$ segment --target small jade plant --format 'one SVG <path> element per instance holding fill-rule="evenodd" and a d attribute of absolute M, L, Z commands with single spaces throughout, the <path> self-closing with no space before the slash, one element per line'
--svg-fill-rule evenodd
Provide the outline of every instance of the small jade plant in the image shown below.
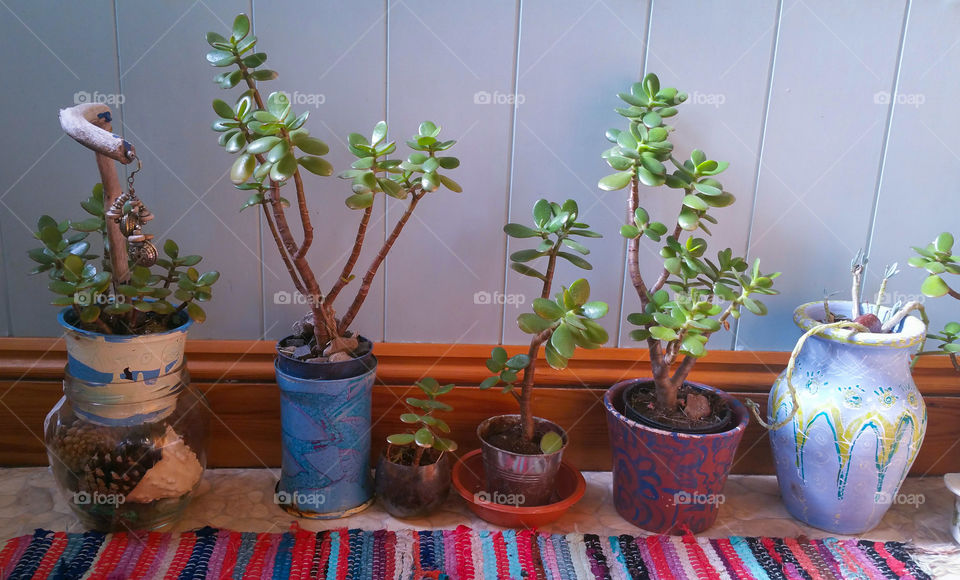
<path fill-rule="evenodd" d="M 418 411 L 406 412 L 399 417 L 402 422 L 411 425 L 411 431 L 389 435 L 386 439 L 389 445 L 386 453 L 387 459 L 395 463 L 415 466 L 426 465 L 436 462 L 439 458 L 439 454 L 428 454 L 431 449 L 441 452 L 454 452 L 458 447 L 456 442 L 444 436 L 450 433 L 450 427 L 445 421 L 436 416 L 436 412 L 453 412 L 452 406 L 437 399 L 455 389 L 455 384 L 440 385 L 437 380 L 426 376 L 415 385 L 425 394 L 426 398 L 407 397 L 405 402 Z"/>
<path fill-rule="evenodd" d="M 933 242 L 922 248 L 918 247 L 913 248 L 918 255 L 909 259 L 910 266 L 926 269 L 928 274 L 921 286 L 921 292 L 928 297 L 935 298 L 947 295 L 960 301 L 960 291 L 950 286 L 944 279 L 944 275 L 960 275 L 960 256 L 953 255 L 954 236 L 947 232 L 942 232 Z M 927 351 L 931 353 L 938 352 L 949 356 L 955 369 L 960 373 L 960 362 L 957 357 L 960 352 L 960 322 L 948 322 L 940 332 L 927 334 L 929 338 L 940 342 L 939 351 Z"/>
<path fill-rule="evenodd" d="M 348 135 L 348 150 L 358 159 L 339 177 L 351 181 L 351 192 L 344 203 L 361 214 L 352 248 L 337 280 L 327 292 L 322 291 L 307 255 L 315 238 L 301 169 L 320 176 L 332 176 L 334 169 L 324 157 L 330 150 L 326 143 L 310 135 L 305 126 L 309 112 L 295 113 L 286 92 L 273 92 L 264 97 L 257 83 L 277 79 L 277 72 L 261 67 L 267 60 L 266 53 L 256 51 L 257 38 L 251 32 L 247 15 L 237 15 L 229 38 L 210 31 L 205 37 L 212 50 L 205 56 L 212 67 L 230 68 L 213 79 L 222 89 L 231 89 L 242 83 L 244 89 L 232 105 L 218 98 L 212 102 L 218 118 L 211 127 L 220 134 L 219 142 L 228 153 L 237 155 L 229 174 L 238 190 L 251 192 L 240 210 L 258 205 L 296 290 L 304 296 L 312 311 L 304 323 L 296 327 L 310 343 L 301 358 L 315 361 L 348 359 L 358 347 L 357 335 L 349 329 L 369 292 L 374 277 L 421 199 L 442 187 L 459 193 L 462 187 L 440 171 L 458 168 L 459 159 L 444 154 L 456 141 L 439 139 L 440 127 L 428 120 L 419 126 L 419 131 L 406 145 L 414 151 L 404 160 L 389 158 L 396 149 L 396 142 L 388 140 L 386 122 L 376 123 L 369 138 L 355 132 Z M 357 292 L 343 315 L 338 317 L 333 304 L 343 288 L 357 277 L 354 271 L 361 253 L 375 202 L 380 193 L 409 203 L 362 276 Z M 295 205 L 303 238 L 297 239 L 288 224 L 286 208 Z M 291 202 L 280 196 L 280 189 L 292 182 L 297 197 Z M 325 253 L 335 255 L 340 251 L 327 248 Z"/>
<path fill-rule="evenodd" d="M 80 328 L 106 334 L 139 335 L 166 331 L 178 325 L 177 315 L 185 310 L 194 321 L 203 322 L 207 316 L 199 303 L 212 299 L 211 287 L 221 276 L 215 271 L 201 273 L 194 268 L 202 259 L 199 255 L 180 256 L 178 244 L 169 239 L 162 245 L 167 258 L 158 258 L 152 269 L 128 260 L 129 279 L 121 282 L 113 278 L 107 238 L 103 188 L 99 182 L 81 206 L 92 217 L 77 221 L 70 220 L 58 221 L 47 215 L 40 216 L 34 235 L 43 245 L 28 252 L 28 256 L 39 264 L 30 274 L 47 272 L 50 279 L 47 288 L 56 295 L 51 304 L 73 308 Z M 98 254 L 90 254 L 91 245 L 87 238 L 92 233 L 99 233 L 103 251 L 99 269 L 97 263 Z"/>
<path fill-rule="evenodd" d="M 607 314 L 608 304 L 598 301 L 590 301 L 590 286 L 586 279 L 578 279 L 550 298 L 557 260 L 562 258 L 580 269 L 590 270 L 593 266 L 581 256 L 589 254 L 589 249 L 574 238 L 600 238 L 600 234 L 590 231 L 588 225 L 577 221 L 579 210 L 574 199 L 560 204 L 541 199 L 533 207 L 534 227 L 509 222 L 503 229 L 508 236 L 516 238 L 532 238 L 540 240 L 536 247 L 511 253 L 511 268 L 521 274 L 542 281 L 541 295 L 533 301 L 533 312 L 520 314 L 517 320 L 519 328 L 532 336 L 528 352 L 510 357 L 503 347 L 495 347 L 485 365 L 494 374 L 479 385 L 482 390 L 502 385 L 503 392 L 512 394 L 519 404 L 522 440 L 538 444 L 542 453 L 553 453 L 564 445 L 560 434 L 552 431 L 541 436 L 539 442 L 535 441 L 534 415 L 531 407 L 537 359 L 540 347 L 544 347 L 547 363 L 554 369 L 565 369 L 577 346 L 594 350 L 608 341 L 608 332 L 595 321 Z M 529 264 L 546 258 L 546 268 L 542 272 Z M 565 247 L 577 253 L 567 252 Z"/>
<path fill-rule="evenodd" d="M 711 235 L 710 227 L 717 222 L 710 211 L 731 205 L 736 200 L 716 177 L 728 167 L 728 163 L 709 159 L 703 151 L 694 148 L 688 159 L 682 160 L 675 156 L 669 137 L 673 129 L 663 121 L 677 114 L 677 108 L 688 96 L 674 88 L 661 88 L 657 75 L 649 74 L 618 97 L 628 106 L 615 110 L 628 121 L 626 129 L 609 129 L 605 136 L 614 145 L 601 155 L 616 172 L 599 180 L 600 189 L 608 191 L 627 189 L 628 220 L 619 231 L 628 241 L 627 264 L 630 280 L 639 297 L 642 311 L 628 315 L 628 321 L 640 327 L 631 333 L 632 339 L 647 342 L 655 386 L 656 407 L 663 414 L 697 420 L 710 414 L 710 404 L 703 395 L 692 393 L 679 401 L 678 393 L 696 361 L 707 354 L 705 346 L 713 333 L 730 327 L 728 318 L 739 318 L 742 308 L 761 316 L 768 310 L 755 296 L 778 294 L 771 286 L 779 273 L 763 274 L 756 260 L 750 268 L 746 258 L 735 256 L 729 248 L 718 252 L 715 261 L 706 257 L 707 239 L 697 236 L 698 230 Z M 655 220 L 640 204 L 640 185 L 676 191 L 678 206 L 676 218 L 666 224 Z M 639 245 L 642 238 L 658 243 L 663 264 L 649 280 L 640 271 Z"/>

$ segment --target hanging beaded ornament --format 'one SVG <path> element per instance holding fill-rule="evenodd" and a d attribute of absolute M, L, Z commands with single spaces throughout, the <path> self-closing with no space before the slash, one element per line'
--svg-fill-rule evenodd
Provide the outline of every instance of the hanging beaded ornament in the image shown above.
<path fill-rule="evenodd" d="M 135 194 L 134 183 L 135 175 L 143 168 L 140 159 L 134 156 L 137 162 L 137 168 L 127 177 L 128 191 L 118 196 L 105 215 L 109 219 L 113 219 L 119 226 L 120 231 L 127 238 L 127 247 L 130 258 L 135 264 L 146 267 L 152 266 L 157 262 L 158 252 L 156 248 L 150 241 L 153 235 L 143 233 L 142 226 L 153 218 L 152 214 Z"/>

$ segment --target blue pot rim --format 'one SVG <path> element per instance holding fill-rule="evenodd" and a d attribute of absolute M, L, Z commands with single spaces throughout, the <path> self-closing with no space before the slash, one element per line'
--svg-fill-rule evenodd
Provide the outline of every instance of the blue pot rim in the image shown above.
<path fill-rule="evenodd" d="M 280 368 L 280 363 L 278 358 L 274 358 L 274 365 L 276 374 L 294 382 L 343 382 L 363 378 L 376 373 L 378 366 L 378 360 L 373 356 L 374 365 L 365 372 L 361 374 L 348 377 L 331 379 L 309 378 L 293 375 L 283 372 Z"/>
<path fill-rule="evenodd" d="M 180 315 L 185 319 L 183 323 L 172 329 L 166 331 L 144 334 L 106 334 L 82 329 L 69 322 L 66 317 L 74 312 L 73 307 L 67 307 L 58 312 L 58 323 L 66 330 L 87 338 L 98 339 L 103 339 L 108 342 L 120 342 L 141 337 L 154 337 L 186 332 L 193 323 L 193 321 L 185 311 L 181 311 Z"/>
<path fill-rule="evenodd" d="M 861 346 L 901 349 L 909 349 L 921 343 L 924 339 L 926 332 L 926 327 L 920 319 L 911 314 L 905 317 L 899 326 L 899 332 L 883 333 L 857 332 L 853 330 L 829 329 L 816 333 L 815 337 L 832 341 Z M 794 310 L 794 322 L 804 333 L 822 322 L 811 315 L 809 311 L 818 309 L 822 314 L 823 308 L 823 301 L 816 301 L 802 304 Z M 832 311 L 834 306 L 839 306 L 838 312 L 849 314 L 852 310 L 852 301 L 830 301 Z M 880 313 L 890 311 L 889 307 L 880 306 Z"/>
<path fill-rule="evenodd" d="M 604 394 L 603 400 L 607 413 L 633 429 L 649 431 L 664 436 L 701 441 L 710 438 L 727 438 L 745 430 L 749 422 L 749 413 L 743 403 L 728 393 L 720 389 L 692 381 L 685 381 L 686 384 L 698 387 L 714 394 L 726 401 L 737 420 L 735 426 L 727 430 L 715 433 L 689 433 L 659 429 L 655 427 L 636 422 L 617 410 L 613 404 L 614 393 L 621 394 L 629 387 L 638 383 L 653 382 L 654 378 L 635 378 L 621 381 L 608 388 Z"/>

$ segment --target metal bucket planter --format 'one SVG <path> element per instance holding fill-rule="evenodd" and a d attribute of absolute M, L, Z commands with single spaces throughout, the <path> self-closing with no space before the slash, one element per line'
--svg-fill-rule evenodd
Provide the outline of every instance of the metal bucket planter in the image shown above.
<path fill-rule="evenodd" d="M 624 413 L 624 393 L 635 384 L 649 379 L 618 382 L 605 393 L 604 402 L 613 457 L 613 486 L 615 509 L 626 521 L 651 532 L 677 534 L 688 528 L 693 533 L 700 533 L 711 527 L 724 500 L 723 491 L 738 446 L 748 422 L 748 411 L 741 403 L 723 391 L 695 383 L 688 383 L 712 392 L 727 402 L 733 413 L 735 426 L 724 432 L 704 434 L 672 432 L 651 427 L 629 420 Z"/>
<path fill-rule="evenodd" d="M 530 455 L 510 452 L 498 448 L 488 443 L 486 438 L 491 428 L 499 422 L 508 421 L 520 422 L 520 414 L 489 417 L 477 427 L 477 434 L 481 442 L 482 455 L 487 485 L 486 492 L 493 503 L 507 503 L 519 506 L 536 506 L 549 504 L 562 498 L 556 497 L 555 481 L 562 462 L 562 454 L 568 442 L 567 434 L 561 427 L 545 419 L 534 417 L 536 432 L 554 431 L 560 434 L 563 440 L 563 447 L 554 453 Z"/>
<path fill-rule="evenodd" d="M 289 360 L 281 354 L 276 361 L 276 375 L 281 394 L 282 453 L 282 471 L 275 498 L 278 504 L 292 514 L 310 519 L 330 519 L 348 516 L 363 510 L 373 502 L 373 489 L 370 471 L 370 435 L 372 387 L 375 379 L 376 358 L 370 355 L 342 363 L 313 363 L 307 368 L 297 365 L 298 374 L 291 374 Z M 360 374 L 343 378 L 342 367 L 337 365 L 359 365 Z"/>
<path fill-rule="evenodd" d="M 790 514 L 802 522 L 834 533 L 859 534 L 875 527 L 893 502 L 898 501 L 899 489 L 917 454 L 925 433 L 927 418 L 925 405 L 910 374 L 910 356 L 923 340 L 925 328 L 920 320 L 909 315 L 895 333 L 853 333 L 833 328 L 811 336 L 797 356 L 792 382 L 797 394 L 797 411 L 791 422 L 769 433 L 781 494 Z M 769 396 L 768 415 L 777 423 L 789 418 L 794 403 L 783 372 L 774 385 Z M 793 320 L 805 332 L 815 326 L 825 316 L 822 301 L 798 306 Z M 850 316 L 851 302 L 829 302 L 832 313 Z"/>

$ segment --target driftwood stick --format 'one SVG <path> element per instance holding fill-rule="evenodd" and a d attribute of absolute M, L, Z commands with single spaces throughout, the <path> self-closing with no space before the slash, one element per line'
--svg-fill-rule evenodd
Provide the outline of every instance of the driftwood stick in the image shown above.
<path fill-rule="evenodd" d="M 109 208 L 121 194 L 122 190 L 114 160 L 128 165 L 135 157 L 135 150 L 129 142 L 112 133 L 112 116 L 109 107 L 99 104 L 83 104 L 59 111 L 62 129 L 75 140 L 94 151 L 103 189 L 105 209 Z M 107 241 L 113 280 L 117 283 L 126 283 L 129 279 L 128 256 L 125 238 L 114 220 L 106 218 Z"/>

